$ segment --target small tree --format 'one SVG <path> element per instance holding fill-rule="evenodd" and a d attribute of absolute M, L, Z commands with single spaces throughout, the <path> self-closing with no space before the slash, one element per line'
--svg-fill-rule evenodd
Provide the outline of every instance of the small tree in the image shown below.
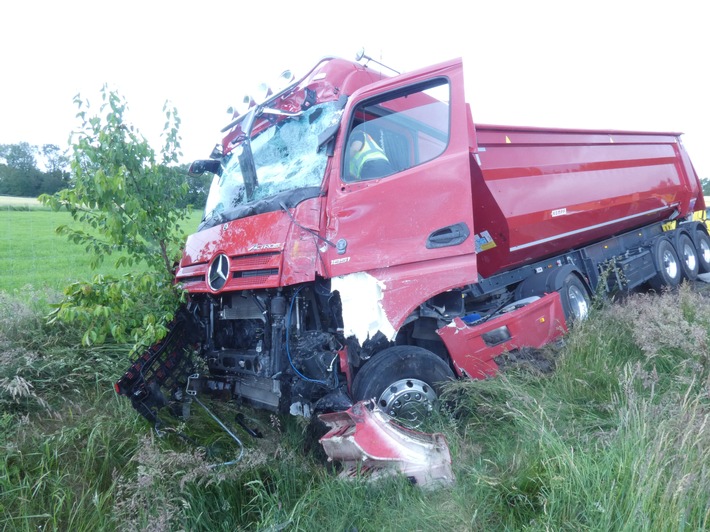
<path fill-rule="evenodd" d="M 141 274 L 129 274 L 120 278 L 98 276 L 89 282 L 76 283 L 66 288 L 64 299 L 53 314 L 53 319 L 81 322 L 86 330 L 82 341 L 86 344 L 101 342 L 109 335 L 122 342 L 130 338 L 138 344 L 153 343 L 165 333 L 165 323 L 171 319 L 180 299 L 180 293 L 173 283 L 173 273 L 182 242 L 180 224 L 189 214 L 185 200 L 188 190 L 184 181 L 176 180 L 176 163 L 180 154 L 179 119 L 176 110 L 165 105 L 163 109 L 166 119 L 163 134 L 164 143 L 159 160 L 147 141 L 135 128 L 125 122 L 126 100 L 104 86 L 101 92 L 102 103 L 98 114 L 91 115 L 89 104 L 78 95 L 74 99 L 82 127 L 74 134 L 71 161 L 72 182 L 70 187 L 50 196 L 40 196 L 41 201 L 56 210 L 67 209 L 75 221 L 81 222 L 86 229 L 73 228 L 66 225 L 58 227 L 56 232 L 67 236 L 70 241 L 83 245 L 93 256 L 91 263 L 94 268 L 108 255 L 121 252 L 115 266 L 146 264 L 149 272 Z"/>

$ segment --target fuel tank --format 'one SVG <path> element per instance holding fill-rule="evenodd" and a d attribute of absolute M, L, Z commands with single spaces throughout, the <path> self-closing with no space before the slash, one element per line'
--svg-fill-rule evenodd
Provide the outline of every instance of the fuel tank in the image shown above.
<path fill-rule="evenodd" d="M 704 206 L 700 183 L 681 143 L 679 133 L 571 130 L 478 125 L 476 129 L 477 148 L 472 149 L 472 188 L 479 273 L 485 277 L 590 244 L 616 234 L 656 222 L 683 217 Z"/>

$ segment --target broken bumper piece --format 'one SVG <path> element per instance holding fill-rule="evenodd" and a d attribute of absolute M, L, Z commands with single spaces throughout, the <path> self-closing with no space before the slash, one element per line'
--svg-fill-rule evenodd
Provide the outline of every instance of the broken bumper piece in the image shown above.
<path fill-rule="evenodd" d="M 395 423 L 392 418 L 368 402 L 360 401 L 346 411 L 319 415 L 320 419 L 329 426 L 330 431 L 319 440 L 331 461 L 342 461 L 344 469 L 340 474 L 340 478 L 354 478 L 359 476 L 374 479 L 397 474 L 403 474 L 415 483 L 423 487 L 435 487 L 453 484 L 454 478 L 451 468 L 450 452 L 444 435 L 439 433 L 431 434 L 410 430 Z"/>

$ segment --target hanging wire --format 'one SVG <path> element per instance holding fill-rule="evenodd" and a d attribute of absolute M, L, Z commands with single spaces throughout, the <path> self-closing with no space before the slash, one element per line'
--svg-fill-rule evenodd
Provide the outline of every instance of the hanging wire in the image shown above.
<path fill-rule="evenodd" d="M 305 381 L 320 384 L 327 386 L 329 382 L 325 381 L 310 378 L 301 373 L 295 366 L 292 359 L 290 349 L 290 325 L 294 302 L 296 301 L 298 295 L 303 288 L 301 285 L 295 292 L 291 300 L 288 313 L 286 317 L 286 351 L 290 366 L 299 377 Z"/>
<path fill-rule="evenodd" d="M 197 404 L 201 406 L 214 421 L 239 445 L 240 449 L 239 454 L 236 459 L 216 464 L 209 465 L 208 468 L 213 468 L 237 464 L 242 458 L 244 453 L 244 446 L 240 439 L 202 402 L 197 397 L 197 392 L 190 389 L 190 381 L 199 378 L 199 374 L 194 374 L 187 378 L 186 392 Z"/>

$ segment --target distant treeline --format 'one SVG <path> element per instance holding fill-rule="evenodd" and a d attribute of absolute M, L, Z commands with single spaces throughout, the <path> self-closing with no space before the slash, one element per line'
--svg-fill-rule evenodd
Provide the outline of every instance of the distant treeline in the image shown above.
<path fill-rule="evenodd" d="M 51 144 L 46 144 L 41 147 L 34 146 L 22 141 L 22 143 L 0 145 L 0 195 L 35 197 L 43 193 L 51 194 L 68 186 L 70 181 L 69 164 L 69 157 L 58 146 Z M 44 163 L 44 170 L 39 168 L 37 162 L 39 156 Z"/>
<path fill-rule="evenodd" d="M 41 146 L 31 145 L 25 141 L 15 144 L 0 144 L 0 195 L 27 197 L 35 198 L 42 194 L 52 194 L 71 185 L 72 180 L 70 158 L 69 152 L 53 144 L 45 144 Z M 198 177 L 188 176 L 187 165 L 180 165 L 177 174 L 178 183 L 187 182 L 190 191 L 186 203 L 196 208 L 204 207 L 212 175 L 206 174 Z"/>

